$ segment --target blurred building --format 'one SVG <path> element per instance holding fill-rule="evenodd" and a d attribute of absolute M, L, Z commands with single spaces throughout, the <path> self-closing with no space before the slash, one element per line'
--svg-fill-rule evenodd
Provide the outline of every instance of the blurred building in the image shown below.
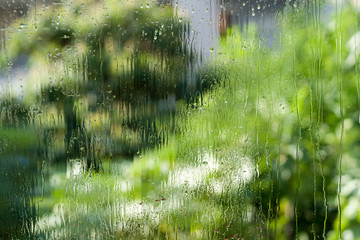
<path fill-rule="evenodd" d="M 274 20 L 274 15 L 285 6 L 285 0 L 267 0 L 263 1 L 249 0 L 239 1 L 241 0 L 212 0 L 208 1 L 200 0 L 179 0 L 174 3 L 174 8 L 179 17 L 182 17 L 190 19 L 190 28 L 192 31 L 188 37 L 188 41 L 194 44 L 205 59 L 217 52 L 218 36 L 225 36 L 228 29 L 235 25 L 241 29 L 239 30 L 245 33 L 250 23 L 255 23 L 258 28 L 259 36 L 263 39 L 270 45 L 272 44 L 274 36 L 274 31 L 278 24 Z"/>

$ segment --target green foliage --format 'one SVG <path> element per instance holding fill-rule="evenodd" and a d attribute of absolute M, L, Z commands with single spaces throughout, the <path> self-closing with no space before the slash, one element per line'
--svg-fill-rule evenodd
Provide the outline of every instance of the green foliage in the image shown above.
<path fill-rule="evenodd" d="M 358 168 L 359 105 L 355 102 L 359 84 L 356 40 L 358 16 L 354 7 L 348 2 L 341 15 L 324 25 L 303 6 L 289 5 L 280 15 L 279 37 L 273 49 L 268 48 L 265 41 L 258 38 L 256 26 L 249 24 L 247 34 L 238 31 L 236 26 L 228 30 L 228 35 L 220 40 L 219 53 L 215 62 L 211 60 L 195 72 L 196 57 L 193 53 L 193 46 L 183 45 L 184 36 L 190 29 L 185 19 L 175 17 L 170 6 L 154 4 L 124 5 L 111 0 L 68 3 L 46 10 L 34 23 L 32 15 L 12 36 L 7 55 L 13 59 L 24 54 L 29 55 L 31 68 L 26 102 L 34 101 L 38 106 L 35 110 L 14 100 L 2 100 L 1 105 L 1 133 L 5 139 L 14 139 L 20 152 L 26 154 L 28 148 L 36 151 L 34 165 L 49 166 L 56 160 L 66 165 L 66 177 L 62 169 L 50 172 L 47 180 L 52 189 L 42 189 L 42 195 L 25 187 L 31 194 L 26 199 L 34 198 L 43 204 L 38 218 L 33 235 L 45 238 L 109 239 L 172 238 L 216 239 L 221 238 L 244 238 L 293 239 L 299 237 L 336 239 L 338 235 L 337 188 L 340 158 L 343 166 L 341 202 L 343 235 L 359 238 L 360 211 L 351 211 L 359 207 Z M 19 133 L 18 127 L 28 128 L 28 124 L 39 132 L 37 145 L 33 141 L 33 130 Z M 187 86 L 187 78 L 190 74 L 196 81 L 196 86 Z M 34 79 L 40 83 L 40 89 L 32 88 Z M 45 70 L 42 74 L 36 72 L 39 67 Z M 62 120 L 55 121 L 55 116 L 63 116 Z M 12 147 L 6 153 L 16 152 Z M 26 212 L 20 209 L 18 215 Z"/>

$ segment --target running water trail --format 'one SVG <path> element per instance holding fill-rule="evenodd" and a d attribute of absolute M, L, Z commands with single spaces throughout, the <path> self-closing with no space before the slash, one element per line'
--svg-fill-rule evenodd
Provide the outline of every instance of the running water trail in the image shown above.
<path fill-rule="evenodd" d="M 337 77 L 338 88 L 340 107 L 340 122 L 341 126 L 339 142 L 339 149 L 340 147 L 338 166 L 338 175 L 337 196 L 338 220 L 338 239 L 342 239 L 342 221 L 341 198 L 341 194 L 342 172 L 343 145 L 344 125 L 344 120 L 343 97 L 343 89 L 342 66 L 342 45 L 343 23 L 343 2 L 340 0 L 336 0 L 336 7 L 335 11 L 336 21 L 335 25 L 336 31 L 336 55 Z"/>

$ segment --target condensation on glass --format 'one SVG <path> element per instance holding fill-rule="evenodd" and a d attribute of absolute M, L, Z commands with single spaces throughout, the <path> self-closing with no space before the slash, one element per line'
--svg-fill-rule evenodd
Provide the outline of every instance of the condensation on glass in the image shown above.
<path fill-rule="evenodd" d="M 355 0 L 274 1 L 270 0 L 173 0 L 1 0 L 0 8 L 0 239 L 350 239 L 360 239 L 359 142 L 360 103 L 359 58 L 360 51 L 359 2 Z"/>

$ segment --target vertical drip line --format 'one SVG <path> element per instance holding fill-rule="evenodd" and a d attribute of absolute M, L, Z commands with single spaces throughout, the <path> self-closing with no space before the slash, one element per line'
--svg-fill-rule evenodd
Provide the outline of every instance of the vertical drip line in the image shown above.
<path fill-rule="evenodd" d="M 358 25 L 357 21 L 358 17 L 358 1 L 356 1 L 355 6 L 356 9 L 355 14 L 355 18 L 354 20 L 355 24 L 354 28 L 355 36 L 355 66 L 356 80 L 357 92 L 358 110 L 358 121 L 360 124 L 360 80 L 358 68 L 358 42 L 357 44 L 358 35 L 357 31 Z"/>
<path fill-rule="evenodd" d="M 313 181 L 313 192 L 314 190 L 313 197 L 313 208 L 314 213 L 313 215 L 314 219 L 312 225 L 312 229 L 314 240 L 316 240 L 316 228 L 315 230 L 316 224 L 317 213 L 316 194 L 317 189 L 316 172 L 316 145 L 315 147 L 316 143 L 314 141 L 312 132 L 310 132 L 311 143 L 312 147 L 312 151 L 313 167 L 313 176 L 314 180 Z"/>
<path fill-rule="evenodd" d="M 296 147 L 296 166 L 297 182 L 296 195 L 295 206 L 295 210 L 296 234 L 296 239 L 299 239 L 298 230 L 298 201 L 299 197 L 300 181 L 300 161 L 299 156 L 300 150 L 301 134 L 302 128 L 300 125 L 299 129 L 297 142 Z"/>
<path fill-rule="evenodd" d="M 300 181 L 300 161 L 299 157 L 301 136 L 302 126 L 300 116 L 300 112 L 298 100 L 298 89 L 296 75 L 296 70 L 295 66 L 296 60 L 295 37 L 294 35 L 295 33 L 295 7 L 293 4 L 292 8 L 293 12 L 292 27 L 292 34 L 291 39 L 292 37 L 293 52 L 293 56 L 292 60 L 293 64 L 293 81 L 295 89 L 296 95 L 296 105 L 297 117 L 299 126 L 298 133 L 298 137 L 296 147 L 296 168 L 297 180 L 296 195 L 294 212 L 295 214 L 295 219 L 296 239 L 298 239 L 299 238 L 298 233 L 298 201 L 299 197 Z"/>
<path fill-rule="evenodd" d="M 325 212 L 323 228 L 323 232 L 322 235 L 323 239 L 326 239 L 326 227 L 328 215 L 328 208 L 326 192 L 325 188 L 326 184 L 326 180 L 325 179 L 323 167 L 322 160 L 320 153 L 320 145 L 318 141 L 317 146 L 317 152 L 319 156 L 319 165 L 321 173 L 322 181 L 322 185 L 324 204 Z M 318 140 L 319 142 L 319 139 Z"/>
<path fill-rule="evenodd" d="M 337 195 L 338 221 L 338 238 L 341 240 L 342 231 L 341 226 L 342 219 L 341 202 L 341 196 L 342 168 L 343 146 L 344 121 L 343 104 L 343 95 L 342 66 L 342 61 L 341 57 L 342 45 L 342 38 L 343 16 L 343 5 L 341 0 L 336 0 L 336 55 L 337 77 L 339 92 L 340 110 L 340 117 L 341 127 L 339 143 L 340 153 L 339 151 L 338 171 L 338 175 Z M 341 4 L 340 13 L 340 27 L 339 24 L 339 14 L 338 5 Z"/>
<path fill-rule="evenodd" d="M 256 147 L 259 148 L 259 136 L 258 125 L 259 121 L 258 117 L 259 105 L 259 81 L 260 69 L 261 49 L 260 42 L 261 40 L 259 39 L 257 48 L 258 54 L 257 60 L 256 79 L 256 98 L 255 117 L 255 137 Z M 260 173 L 259 172 L 259 163 L 260 157 L 258 154 L 256 157 L 256 177 L 259 177 Z"/>
<path fill-rule="evenodd" d="M 317 214 L 316 193 L 317 189 L 316 172 L 316 150 L 317 150 L 313 135 L 314 131 L 317 131 L 313 116 L 314 111 L 313 98 L 313 94 L 314 94 L 312 90 L 313 86 L 313 81 L 316 77 L 315 84 L 315 97 L 317 101 L 317 94 L 318 84 L 319 78 L 317 78 L 317 65 L 318 59 L 317 42 L 317 36 L 311 33 L 312 49 L 312 58 L 313 56 L 312 65 L 311 78 L 309 83 L 310 99 L 310 113 L 309 111 L 310 117 L 310 123 L 309 132 L 311 144 L 312 157 L 313 169 L 313 213 L 312 232 L 314 240 L 316 240 L 316 228 Z M 315 33 L 318 26 L 317 21 L 317 4 L 316 0 L 314 0 L 312 6 L 313 8 L 311 12 L 313 16 L 312 21 L 312 25 Z M 314 127 L 315 124 L 315 129 Z"/>
<path fill-rule="evenodd" d="M 280 209 L 280 205 L 279 201 L 280 195 L 280 166 L 281 146 L 281 127 L 282 119 L 279 120 L 279 121 L 277 133 L 278 153 L 276 161 L 276 184 L 277 188 L 275 204 L 276 204 L 276 213 L 275 220 L 274 235 L 274 239 L 276 239 L 277 229 L 277 225 Z M 278 98 L 280 102 L 281 99 L 282 90 L 281 92 L 282 83 L 283 60 L 283 14 L 281 11 L 280 16 L 280 66 L 279 87 L 279 93 Z"/>
<path fill-rule="evenodd" d="M 313 116 L 314 111 L 313 98 L 313 90 L 312 92 L 314 78 L 316 78 L 315 83 L 315 99 L 317 102 L 318 98 L 317 92 L 319 80 L 317 72 L 318 69 L 317 66 L 319 60 L 318 51 L 318 45 L 317 47 L 318 39 L 317 41 L 318 36 L 316 35 L 318 28 L 319 25 L 317 21 L 317 7 L 317 0 L 313 0 L 313 10 L 311 11 L 313 14 L 312 24 L 314 29 L 315 35 L 312 33 L 312 39 L 313 47 L 312 45 L 313 53 L 313 64 L 311 74 L 311 79 L 309 84 L 310 96 L 310 124 L 309 133 L 311 142 L 312 150 L 313 175 L 313 214 L 312 231 L 314 240 L 316 240 L 316 235 L 317 209 L 316 196 L 317 186 L 316 165 L 317 167 L 316 160 L 316 155 L 317 157 L 316 150 L 317 152 L 316 143 L 314 140 L 314 133 L 318 131 L 316 123 Z"/>
<path fill-rule="evenodd" d="M 255 117 L 255 135 L 257 152 L 260 147 L 259 144 L 259 104 L 259 95 L 260 67 L 262 51 L 261 48 L 261 39 L 259 35 L 257 50 L 257 55 L 258 55 L 257 59 L 256 80 L 256 103 L 255 112 L 256 110 Z M 262 212 L 262 208 L 261 187 L 262 181 L 257 181 L 257 194 L 256 198 L 259 205 L 259 212 Z M 261 158 L 259 154 L 256 154 L 256 175 L 254 181 L 260 177 L 260 173 L 259 168 Z M 255 219 L 260 221 L 260 218 Z"/>
<path fill-rule="evenodd" d="M 323 239 L 326 239 L 326 228 L 328 216 L 328 208 L 326 190 L 326 181 L 322 162 L 322 158 L 320 152 L 320 135 L 319 131 L 323 121 L 323 82 L 325 82 L 321 79 L 322 55 L 322 45 L 323 41 L 322 41 L 321 20 L 321 0 L 318 0 L 317 15 L 317 27 L 318 43 L 319 47 L 318 52 L 317 75 L 318 73 L 317 80 L 317 105 L 318 109 L 317 112 L 317 118 L 316 141 L 316 146 L 317 150 L 316 150 L 322 183 L 323 200 L 324 212 L 323 230 L 322 235 Z M 320 80 L 320 86 L 318 85 Z"/>
<path fill-rule="evenodd" d="M 271 130 L 272 109 L 273 103 L 272 89 L 270 87 L 270 110 L 267 129 L 265 141 L 266 161 L 269 173 L 269 185 L 270 193 L 268 205 L 267 227 L 267 239 L 270 239 L 271 222 L 272 218 L 271 211 L 272 207 L 273 191 L 273 184 L 272 180 L 273 176 L 272 169 L 273 167 L 271 159 L 271 155 L 269 149 L 269 134 Z M 268 67 L 266 77 L 267 75 L 267 86 L 270 86 L 270 75 L 271 59 L 269 59 Z"/>
<path fill-rule="evenodd" d="M 322 42 L 323 44 L 322 38 L 322 34 L 320 26 L 322 26 L 321 23 L 321 13 L 320 6 L 321 0 L 317 0 L 319 1 L 318 6 L 318 28 L 319 44 L 320 48 L 319 51 L 318 70 L 318 79 L 320 79 L 321 75 L 322 57 Z M 323 120 L 323 81 L 320 81 L 320 90 L 318 90 L 319 99 L 318 102 L 318 112 L 317 117 L 319 125 L 320 124 L 322 124 Z"/>

